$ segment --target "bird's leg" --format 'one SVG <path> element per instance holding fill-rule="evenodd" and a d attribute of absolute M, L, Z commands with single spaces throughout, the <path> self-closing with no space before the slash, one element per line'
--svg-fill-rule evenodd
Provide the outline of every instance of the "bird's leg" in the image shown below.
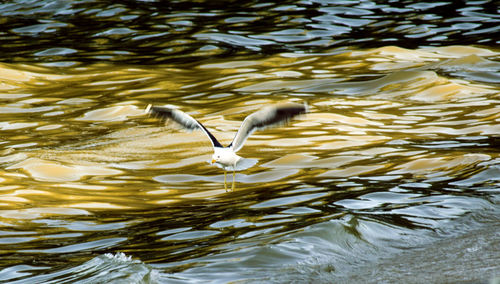
<path fill-rule="evenodd" d="M 233 180 L 232 187 L 232 191 L 234 191 L 235 187 L 235 171 L 233 171 Z"/>
<path fill-rule="evenodd" d="M 227 171 L 224 171 L 224 183 L 225 191 L 227 191 L 227 186 L 226 181 Z"/>

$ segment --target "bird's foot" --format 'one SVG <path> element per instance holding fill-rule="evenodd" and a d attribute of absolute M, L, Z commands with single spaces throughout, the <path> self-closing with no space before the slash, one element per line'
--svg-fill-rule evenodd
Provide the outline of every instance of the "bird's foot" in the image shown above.
<path fill-rule="evenodd" d="M 233 178 L 232 187 L 232 191 L 236 190 L 235 189 L 235 173 L 233 170 Z"/>
<path fill-rule="evenodd" d="M 228 192 L 226 179 L 227 175 L 227 173 L 225 170 L 224 175 L 224 187 L 226 192 Z"/>

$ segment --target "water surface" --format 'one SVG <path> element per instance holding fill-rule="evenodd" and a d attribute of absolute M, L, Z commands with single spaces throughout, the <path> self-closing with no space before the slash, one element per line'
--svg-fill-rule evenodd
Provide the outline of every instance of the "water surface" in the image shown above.
<path fill-rule="evenodd" d="M 253 3 L 234 8 L 202 3 L 198 6 L 180 2 L 168 6 L 153 2 L 104 5 L 88 1 L 60 2 L 18 2 L 0 4 L 0 13 L 5 16 L 0 37 L 4 51 L 0 65 L 0 253 L 0 281 L 15 283 L 114 283 L 258 282 L 337 282 L 344 283 L 488 281 L 498 275 L 498 241 L 500 162 L 498 149 L 500 138 L 500 54 L 496 45 L 497 7 L 488 1 L 465 2 L 459 7 L 449 2 L 392 4 L 347 1 L 335 4 L 312 1 L 279 4 Z M 245 116 L 265 105 L 290 101 L 308 103 L 311 112 L 283 126 L 254 133 L 239 154 L 259 161 L 255 167 L 236 173 L 236 191 L 225 192 L 223 171 L 208 164 L 212 149 L 203 132 L 185 132 L 144 114 L 147 104 L 174 105 L 198 119 L 224 144 L 229 144 Z M 95 26 L 81 25 L 89 20 L 97 21 Z M 452 7 L 456 14 L 444 15 Z M 406 17 L 407 23 L 395 20 Z"/>

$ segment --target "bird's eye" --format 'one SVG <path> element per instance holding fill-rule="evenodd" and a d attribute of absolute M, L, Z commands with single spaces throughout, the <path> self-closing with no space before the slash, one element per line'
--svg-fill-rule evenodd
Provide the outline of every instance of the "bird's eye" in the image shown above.
<path fill-rule="evenodd" d="M 218 159 L 220 159 L 220 156 L 217 156 Z"/>

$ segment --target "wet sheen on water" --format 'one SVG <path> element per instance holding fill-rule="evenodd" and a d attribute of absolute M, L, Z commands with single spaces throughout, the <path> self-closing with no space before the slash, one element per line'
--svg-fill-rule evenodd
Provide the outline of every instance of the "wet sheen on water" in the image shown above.
<path fill-rule="evenodd" d="M 494 85 L 465 79 L 468 73 L 480 70 L 486 75 L 499 71 L 498 53 L 493 50 L 456 46 L 413 50 L 390 47 L 336 54 L 302 55 L 282 54 L 265 59 L 215 62 L 181 70 L 164 66 L 156 68 L 92 66 L 61 74 L 50 69 L 26 65 L 2 64 L 4 98 L 2 132 L 4 136 L 2 161 L 2 223 L 5 229 L 1 241 L 5 256 L 1 264 L 20 270 L 60 268 L 109 252 L 122 252 L 151 265 L 164 273 L 181 273 L 179 277 L 203 279 L 207 269 L 224 270 L 234 266 L 235 272 L 226 272 L 227 280 L 249 277 L 244 268 L 280 266 L 325 257 L 324 246 L 343 259 L 349 256 L 338 251 L 354 247 L 352 254 L 361 253 L 367 242 L 379 247 L 389 239 L 398 239 L 406 235 L 420 235 L 415 242 L 426 242 L 444 221 L 460 218 L 469 212 L 498 209 L 490 196 L 497 194 L 500 171 L 498 167 L 499 89 Z M 255 133 L 240 152 L 243 157 L 259 159 L 257 166 L 236 174 L 237 190 L 227 193 L 223 186 L 223 172 L 207 163 L 211 153 L 210 143 L 201 132 L 185 133 L 146 116 L 142 110 L 149 103 L 175 105 L 199 119 L 224 143 L 229 143 L 244 117 L 264 105 L 282 101 L 308 101 L 311 113 L 293 121 L 290 125 Z M 461 74 L 455 77 L 443 76 L 450 72 Z"/>
<path fill-rule="evenodd" d="M 36 2 L 0 5 L 6 28 L 0 39 L 26 48 L 18 57 L 4 56 L 0 64 L 0 280 L 15 283 L 115 283 L 256 282 L 378 283 L 399 281 L 409 283 L 487 281 L 499 273 L 498 256 L 500 165 L 500 51 L 490 46 L 495 37 L 489 35 L 498 22 L 489 5 L 457 8 L 455 16 L 439 21 L 436 13 L 451 3 L 415 3 L 400 7 L 371 2 L 333 6 L 318 0 L 284 4 L 243 5 L 238 15 L 201 3 L 192 14 L 183 5 L 146 14 L 160 7 L 147 2 L 135 9 L 122 5 L 86 7 L 92 1 L 52 2 L 40 6 Z M 238 155 L 259 160 L 254 167 L 236 173 L 236 190 L 224 190 L 224 171 L 209 164 L 213 147 L 201 131 L 187 132 L 144 114 L 147 104 L 176 106 L 200 121 L 225 145 L 229 144 L 245 116 L 266 105 L 290 101 L 308 103 L 310 112 L 285 125 L 252 134 Z M 66 36 L 56 44 L 51 35 L 69 28 L 86 41 L 77 47 L 69 45 L 71 38 Z M 395 24 L 395 20 L 415 12 L 424 11 L 420 19 L 435 25 Z M 472 43 L 482 37 L 484 46 L 461 44 L 453 32 L 470 34 Z M 27 11 L 40 17 L 37 23 L 11 20 Z M 102 19 L 92 31 L 75 24 L 83 19 Z M 378 32 L 394 34 L 384 44 L 369 38 Z M 399 38 L 419 39 L 419 48 Z M 132 49 L 148 44 L 150 48 L 142 54 Z M 278 28 L 262 29 L 279 18 Z M 38 37 L 44 48 L 35 46 L 31 38 Z M 125 28 L 118 19 L 136 23 Z M 344 39 L 358 45 L 327 41 Z M 206 19 L 206 26 L 199 25 L 200 17 Z M 362 27 L 372 32 L 360 35 Z M 483 20 L 476 26 L 471 18 Z"/>

